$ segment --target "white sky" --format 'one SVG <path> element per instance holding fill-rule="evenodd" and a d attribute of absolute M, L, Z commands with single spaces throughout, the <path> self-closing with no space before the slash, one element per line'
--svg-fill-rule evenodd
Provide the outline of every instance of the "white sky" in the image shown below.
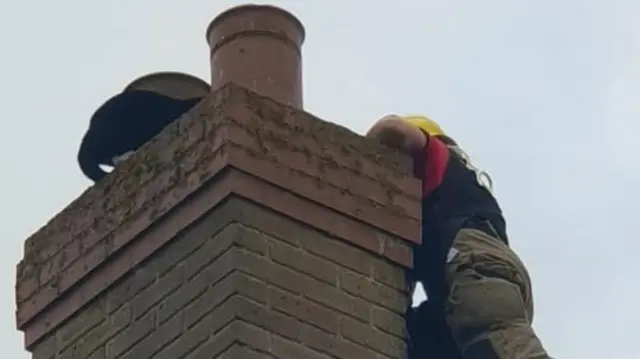
<path fill-rule="evenodd" d="M 640 197 L 636 183 L 640 178 L 640 152 L 635 146 L 640 127 L 640 22 L 634 22 L 640 12 L 640 2 L 632 0 L 526 0 L 389 1 L 273 1 L 293 11 L 306 24 L 307 36 L 304 51 L 306 109 L 314 114 L 362 132 L 378 117 L 393 112 L 425 113 L 440 121 L 492 175 L 507 216 L 512 243 L 532 272 L 536 306 L 536 329 L 553 356 L 560 358 L 638 358 L 636 344 L 640 315 L 634 303 L 640 293 L 636 262 L 640 246 L 635 229 L 638 219 L 634 209 Z M 214 15 L 239 1 L 207 0 L 16 1 L 0 0 L 0 40 L 4 50 L 0 63 L 0 94 L 3 112 L 0 146 L 0 213 L 6 222 L 0 229 L 0 250 L 7 255 L 0 270 L 0 332 L 5 353 L 10 358 L 27 358 L 14 319 L 14 266 L 22 256 L 22 241 L 82 192 L 88 184 L 75 164 L 77 147 L 93 110 L 136 76 L 155 71 L 184 71 L 209 79 L 205 27 Z"/>

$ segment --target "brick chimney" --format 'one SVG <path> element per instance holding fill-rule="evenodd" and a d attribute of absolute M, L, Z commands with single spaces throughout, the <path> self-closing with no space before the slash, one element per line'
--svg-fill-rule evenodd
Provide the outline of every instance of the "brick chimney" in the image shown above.
<path fill-rule="evenodd" d="M 287 46 L 302 43 L 302 27 L 293 16 L 273 7 L 253 6 L 232 9 L 214 20 L 208 32 L 210 43 L 215 43 L 212 59 L 212 92 L 189 114 L 175 122 L 109 176 L 85 192 L 25 242 L 25 257 L 18 266 L 16 290 L 18 328 L 25 333 L 25 345 L 35 359 L 146 359 L 249 358 L 316 359 L 334 357 L 347 359 L 402 358 L 405 350 L 404 311 L 409 300 L 403 270 L 411 266 L 412 245 L 419 242 L 419 183 L 410 176 L 410 160 L 337 125 L 323 121 L 302 111 L 299 51 Z"/>

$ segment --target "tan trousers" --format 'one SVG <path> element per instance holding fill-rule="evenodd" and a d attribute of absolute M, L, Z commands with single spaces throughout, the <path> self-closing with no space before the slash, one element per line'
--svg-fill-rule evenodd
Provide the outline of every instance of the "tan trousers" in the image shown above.
<path fill-rule="evenodd" d="M 449 292 L 445 302 L 446 321 L 464 359 L 537 359 L 550 358 L 532 328 L 533 306 L 531 284 L 529 276 L 522 262 L 512 250 L 501 242 L 478 230 L 465 228 L 459 231 L 447 260 L 446 275 L 446 284 Z"/>

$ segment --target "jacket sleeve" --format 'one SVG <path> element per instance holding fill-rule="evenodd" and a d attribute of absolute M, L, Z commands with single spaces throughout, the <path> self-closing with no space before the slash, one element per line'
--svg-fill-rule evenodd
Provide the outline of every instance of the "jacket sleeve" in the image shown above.
<path fill-rule="evenodd" d="M 423 196 L 425 197 L 438 188 L 444 179 L 446 171 L 450 158 L 450 153 L 448 148 L 445 143 L 436 137 L 425 134 L 427 141 L 425 146 L 420 152 L 415 154 L 414 157 L 416 176 L 422 180 L 423 188 Z"/>

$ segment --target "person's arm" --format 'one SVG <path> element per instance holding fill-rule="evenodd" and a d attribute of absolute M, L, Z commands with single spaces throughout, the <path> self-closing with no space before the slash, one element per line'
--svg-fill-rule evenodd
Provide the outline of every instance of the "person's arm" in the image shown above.
<path fill-rule="evenodd" d="M 404 120 L 400 116 L 391 115 L 383 118 L 376 122 L 368 132 L 366 137 L 376 139 L 384 144 L 397 149 L 412 156 L 414 160 L 414 169 L 415 175 L 423 181 L 423 195 L 428 195 L 438 187 L 442 183 L 449 159 L 449 152 L 445 143 L 440 140 L 436 137 L 431 137 L 421 129 L 411 123 Z"/>
<path fill-rule="evenodd" d="M 389 115 L 377 121 L 366 134 L 367 138 L 375 139 L 386 145 L 411 155 L 424 149 L 428 141 L 426 134 L 418 128 L 412 124 L 395 115 Z"/>

